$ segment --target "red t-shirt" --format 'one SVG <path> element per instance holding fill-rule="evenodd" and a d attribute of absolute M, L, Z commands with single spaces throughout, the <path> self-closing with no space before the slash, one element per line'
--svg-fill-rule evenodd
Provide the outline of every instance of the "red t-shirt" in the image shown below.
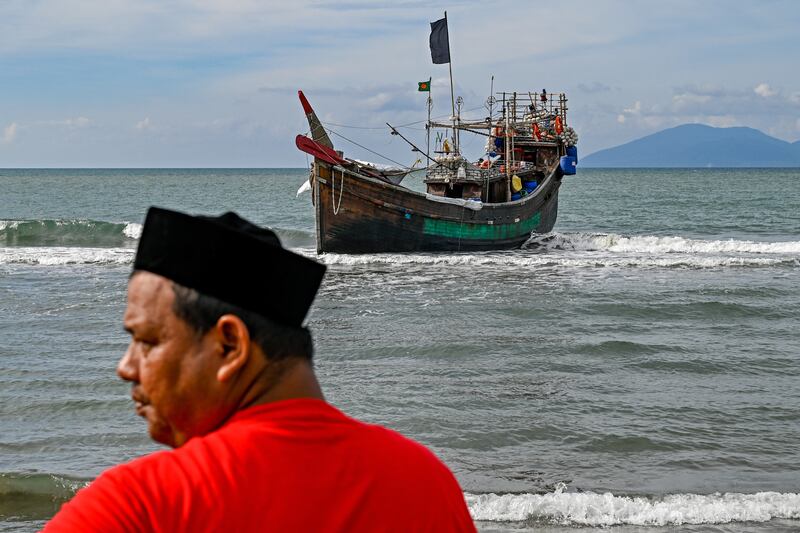
<path fill-rule="evenodd" d="M 265 404 L 241 411 L 220 429 L 203 437 L 192 439 L 179 449 L 157 452 L 108 470 L 80 492 L 44 527 L 46 532 L 92 532 L 134 531 L 138 532 L 219 531 L 233 532 L 254 531 L 306 532 L 345 531 L 476 531 L 459 486 L 449 469 L 426 448 L 390 430 L 353 420 L 322 400 L 298 399 Z"/>

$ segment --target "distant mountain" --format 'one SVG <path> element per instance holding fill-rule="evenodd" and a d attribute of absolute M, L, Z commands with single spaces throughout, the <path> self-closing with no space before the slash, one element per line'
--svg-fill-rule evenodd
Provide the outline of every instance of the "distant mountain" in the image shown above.
<path fill-rule="evenodd" d="M 686 124 L 659 132 L 613 148 L 598 151 L 582 158 L 579 163 L 581 167 L 800 167 L 800 141 L 792 143 L 771 137 L 757 130 L 746 127 L 717 128 L 699 124 Z"/>

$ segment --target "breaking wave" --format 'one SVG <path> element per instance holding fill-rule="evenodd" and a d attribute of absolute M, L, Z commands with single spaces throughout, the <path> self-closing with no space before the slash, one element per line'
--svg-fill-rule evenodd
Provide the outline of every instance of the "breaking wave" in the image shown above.
<path fill-rule="evenodd" d="M 58 475 L 38 473 L 34 474 L 10 473 L 0 473 L 0 519 L 7 518 L 30 520 L 40 520 L 49 519 L 60 507 L 63 503 L 70 500 L 76 492 L 88 484 L 90 480 L 73 478 Z"/>
<path fill-rule="evenodd" d="M 104 247 L 135 246 L 135 241 L 140 238 L 143 224 L 126 222 L 117 223 L 84 219 L 43 219 L 41 220 L 0 220 L 0 246 L 69 246 Z M 315 237 L 313 232 L 291 229 L 274 228 L 285 247 L 315 247 Z"/>
<path fill-rule="evenodd" d="M 670 526 L 708 524 L 725 524 L 733 522 L 764 522 L 774 519 L 800 519 L 800 493 L 761 492 L 752 494 L 733 493 L 695 494 L 676 494 L 659 497 L 617 496 L 611 493 L 598 494 L 593 492 L 567 493 L 562 487 L 548 494 L 498 494 L 465 495 L 472 516 L 476 521 L 529 522 L 596 527 L 603 526 L 632 525 L 639 526 Z"/>
<path fill-rule="evenodd" d="M 52 266 L 82 264 L 119 265 L 132 263 L 134 255 L 134 248 L 94 248 L 72 247 L 10 247 L 4 248 L 0 247 L 0 264 L 22 264 Z"/>
<path fill-rule="evenodd" d="M 422 253 L 400 254 L 396 253 L 359 255 L 325 254 L 320 257 L 323 262 L 332 265 L 396 264 L 400 265 L 423 264 L 449 266 L 567 267 L 580 268 L 708 268 L 729 267 L 800 266 L 800 241 L 778 242 L 759 242 L 743 240 L 698 240 L 681 237 L 625 236 L 615 234 L 552 233 L 532 237 L 522 250 L 475 253 Z"/>
<path fill-rule="evenodd" d="M 353 255 L 329 253 L 316 256 L 314 234 L 303 230 L 276 228 L 276 232 L 285 246 L 329 265 L 357 266 L 364 265 L 432 266 L 522 268 L 686 268 L 693 269 L 739 267 L 800 267 L 800 241 L 774 242 L 760 242 L 744 240 L 698 240 L 681 237 L 625 236 L 614 234 L 554 233 L 532 237 L 521 250 L 469 253 L 390 253 Z M 10 221 L 0 221 L 0 264 L 66 265 L 71 264 L 126 264 L 132 261 L 136 241 L 141 235 L 142 225 L 134 223 L 115 223 L 86 220 L 56 220 Z"/>
<path fill-rule="evenodd" d="M 278 236 L 283 246 L 290 248 L 316 248 L 316 239 L 314 233 L 308 231 L 292 229 L 272 228 Z"/>
<path fill-rule="evenodd" d="M 481 522 L 518 522 L 572 526 L 606 527 L 623 525 L 646 526 L 670 526 L 748 522 L 765 522 L 775 519 L 800 519 L 800 493 L 763 492 L 755 493 L 674 494 L 656 497 L 636 496 L 620 496 L 609 493 L 568 493 L 562 484 L 554 492 L 543 494 L 464 494 L 473 520 Z M 91 480 L 44 473 L 0 473 L 0 516 L 10 517 L 46 519 L 57 511 L 60 505 L 72 498 L 76 492 L 88 484 Z"/>
<path fill-rule="evenodd" d="M 631 253 L 664 254 L 673 253 L 696 254 L 793 254 L 800 256 L 800 241 L 774 242 L 760 242 L 745 240 L 708 240 L 690 239 L 678 236 L 626 236 L 615 234 L 601 234 L 579 233 L 565 234 L 552 233 L 543 235 L 536 235 L 526 242 L 525 247 L 531 249 L 589 251 L 604 251 L 618 253 Z"/>
<path fill-rule="evenodd" d="M 81 219 L 44 219 L 42 220 L 0 220 L 0 246 L 75 246 L 98 247 L 133 246 L 141 234 L 142 224 L 132 223 L 118 223 Z"/>

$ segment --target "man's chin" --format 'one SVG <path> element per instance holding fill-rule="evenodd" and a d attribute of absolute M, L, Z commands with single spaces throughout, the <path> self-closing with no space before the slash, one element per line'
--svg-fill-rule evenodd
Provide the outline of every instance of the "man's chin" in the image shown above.
<path fill-rule="evenodd" d="M 162 419 L 157 417 L 152 411 L 144 415 L 148 424 L 148 431 L 151 439 L 157 442 L 173 448 L 177 447 L 176 440 L 171 427 Z"/>

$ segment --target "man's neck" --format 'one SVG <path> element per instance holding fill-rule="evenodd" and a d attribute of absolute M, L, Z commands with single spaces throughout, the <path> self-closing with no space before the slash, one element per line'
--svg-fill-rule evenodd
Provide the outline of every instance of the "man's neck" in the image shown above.
<path fill-rule="evenodd" d="M 258 382 L 258 386 L 251 388 L 241 402 L 240 410 L 249 407 L 277 401 L 300 398 L 313 398 L 325 400 L 322 391 L 310 362 L 304 359 L 292 359 L 269 365 L 266 372 Z"/>

